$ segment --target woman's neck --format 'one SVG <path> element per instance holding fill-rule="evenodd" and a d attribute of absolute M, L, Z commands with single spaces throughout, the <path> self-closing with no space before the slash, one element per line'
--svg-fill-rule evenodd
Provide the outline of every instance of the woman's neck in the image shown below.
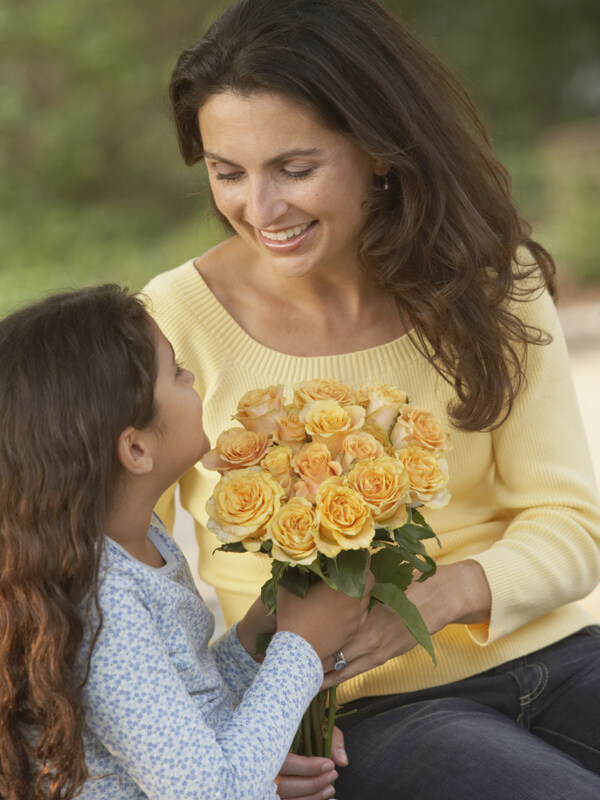
<path fill-rule="evenodd" d="M 279 352 L 297 356 L 337 355 L 378 346 L 400 338 L 406 331 L 393 298 L 374 284 L 368 275 L 358 269 L 349 269 L 345 272 L 313 273 L 298 277 L 290 277 L 276 274 L 249 260 L 242 268 L 240 246 L 234 241 L 228 240 L 195 262 L 196 268 L 211 291 L 232 317 L 255 341 Z"/>

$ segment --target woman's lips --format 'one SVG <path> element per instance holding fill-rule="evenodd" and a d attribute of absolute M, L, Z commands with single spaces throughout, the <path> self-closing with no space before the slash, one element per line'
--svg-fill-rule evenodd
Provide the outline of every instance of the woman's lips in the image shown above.
<path fill-rule="evenodd" d="M 279 252 L 289 252 L 296 249 L 302 245 L 311 233 L 317 221 L 310 222 L 277 231 L 265 231 L 258 229 L 258 234 L 261 241 L 268 249 Z"/>

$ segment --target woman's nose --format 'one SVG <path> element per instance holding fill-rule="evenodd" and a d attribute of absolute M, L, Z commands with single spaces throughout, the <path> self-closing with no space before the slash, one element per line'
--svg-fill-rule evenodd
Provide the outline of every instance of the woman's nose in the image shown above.
<path fill-rule="evenodd" d="M 282 190 L 273 179 L 266 178 L 260 178 L 248 181 L 248 194 L 246 204 L 246 220 L 255 227 L 261 229 L 267 229 L 275 225 L 287 210 L 288 204 L 283 197 Z"/>

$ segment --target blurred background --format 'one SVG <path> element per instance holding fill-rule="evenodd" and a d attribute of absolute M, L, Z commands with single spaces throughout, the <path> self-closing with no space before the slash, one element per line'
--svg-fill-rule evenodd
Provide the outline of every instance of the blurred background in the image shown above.
<path fill-rule="evenodd" d="M 195 256 L 220 237 L 220 231 L 207 214 L 203 168 L 187 169 L 180 160 L 166 98 L 169 74 L 180 51 L 201 36 L 207 24 L 227 3 L 207 0 L 1 0 L 0 11 L 0 315 L 24 301 L 52 289 L 114 279 L 139 289 L 149 277 Z M 595 0 L 389 0 L 384 3 L 456 70 L 475 98 L 490 131 L 496 152 L 513 175 L 515 198 L 524 216 L 532 221 L 538 238 L 556 254 L 563 280 L 588 287 L 600 282 L 600 3 Z"/>
<path fill-rule="evenodd" d="M 203 168 L 186 169 L 179 155 L 166 99 L 169 76 L 179 52 L 201 36 L 207 25 L 228 3 L 203 0 L 1 0 L 0 9 L 0 316 L 33 298 L 57 289 L 114 279 L 138 290 L 154 275 L 199 254 L 221 237 L 220 227 L 210 219 Z M 553 252 L 558 263 L 562 300 L 559 307 L 571 354 L 574 377 L 599 481 L 600 477 L 600 416 L 597 411 L 600 377 L 600 1 L 588 0 L 389 0 L 383 4 L 395 13 L 456 72 L 475 99 L 488 128 L 496 153 L 512 173 L 517 206 L 534 227 L 534 236 Z M 195 544 L 189 518 L 179 513 L 176 534 L 194 564 Z M 591 600 L 600 616 L 600 589 Z"/>

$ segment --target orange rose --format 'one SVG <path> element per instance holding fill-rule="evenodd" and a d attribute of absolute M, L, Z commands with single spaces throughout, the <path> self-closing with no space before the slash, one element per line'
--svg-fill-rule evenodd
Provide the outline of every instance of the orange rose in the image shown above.
<path fill-rule="evenodd" d="M 341 461 L 341 465 L 344 472 L 348 472 L 351 466 L 354 461 L 368 459 L 372 460 L 380 457 L 384 455 L 384 449 L 382 444 L 372 435 L 363 431 L 358 432 L 347 435 L 342 442 Z"/>
<path fill-rule="evenodd" d="M 289 445 L 293 450 L 297 450 L 301 443 L 306 442 L 306 432 L 304 424 L 300 419 L 299 414 L 300 409 L 290 406 L 284 409 L 285 413 L 279 415 L 276 419 L 276 429 L 274 435 L 274 440 L 280 443 Z"/>
<path fill-rule="evenodd" d="M 334 380 L 315 379 L 296 385 L 294 395 L 294 403 L 297 407 L 302 408 L 309 403 L 319 400 L 325 400 L 329 399 L 334 400 L 341 405 L 349 405 L 356 404 L 357 400 L 355 390 L 351 387 Z"/>
<path fill-rule="evenodd" d="M 245 469 L 229 471 L 222 476 L 206 506 L 206 510 L 209 516 L 207 526 L 223 543 L 241 542 L 248 551 L 258 551 L 267 531 L 267 525 L 280 508 L 285 492 L 281 486 L 270 473 L 257 466 Z"/>
<path fill-rule="evenodd" d="M 381 427 L 389 435 L 400 409 L 407 402 L 407 396 L 405 392 L 393 386 L 381 383 L 375 383 L 362 386 L 360 392 L 361 403 L 366 409 L 366 422 Z"/>
<path fill-rule="evenodd" d="M 291 464 L 303 483 L 306 490 L 302 489 L 301 494 L 313 499 L 323 481 L 330 477 L 341 474 L 342 468 L 338 462 L 332 459 L 331 453 L 326 445 L 316 442 L 312 442 L 304 445 L 293 458 Z M 295 492 L 299 492 L 300 487 L 295 487 Z"/>
<path fill-rule="evenodd" d="M 405 404 L 390 434 L 391 442 L 397 450 L 410 445 L 416 444 L 432 450 L 441 451 L 450 450 L 449 435 L 444 432 L 439 421 L 435 415 L 428 411 Z"/>
<path fill-rule="evenodd" d="M 315 535 L 319 551 L 328 557 L 335 557 L 343 550 L 367 548 L 370 544 L 375 532 L 373 519 L 369 507 L 363 498 L 356 490 L 349 486 L 345 478 L 340 476 L 327 479 L 320 486 L 316 500 L 316 511 L 319 517 L 319 528 Z"/>
<path fill-rule="evenodd" d="M 271 446 L 271 441 L 267 433 L 247 431 L 243 428 L 232 428 L 221 433 L 217 439 L 215 448 L 209 451 L 202 457 L 201 461 L 204 467 L 211 470 L 228 471 L 258 464 L 265 455 Z"/>
<path fill-rule="evenodd" d="M 307 404 L 300 413 L 300 419 L 304 422 L 307 433 L 313 440 L 327 445 L 332 455 L 336 456 L 340 450 L 345 436 L 360 429 L 364 423 L 365 411 L 361 406 L 355 405 L 342 406 L 334 400 L 321 400 Z"/>
<path fill-rule="evenodd" d="M 276 429 L 276 420 L 284 406 L 283 385 L 272 385 L 264 389 L 255 389 L 248 392 L 238 401 L 237 414 L 232 418 L 239 421 L 247 431 L 264 432 L 272 435 Z"/>
<path fill-rule="evenodd" d="M 436 509 L 444 507 L 450 501 L 450 494 L 446 487 L 449 480 L 447 460 L 438 457 L 431 451 L 416 445 L 412 445 L 397 452 L 397 458 L 403 465 L 409 476 L 410 484 L 411 505 L 416 506 L 423 504 L 429 508 Z"/>
<path fill-rule="evenodd" d="M 291 562 L 295 564 L 309 564 L 313 562 L 318 554 L 315 534 L 318 529 L 318 518 L 314 508 L 309 501 L 299 497 L 290 499 L 274 516 L 268 526 L 268 536 L 272 541 L 272 557 L 280 561 Z"/>
<path fill-rule="evenodd" d="M 371 510 L 375 522 L 385 527 L 394 528 L 401 526 L 407 521 L 406 504 L 411 502 L 409 477 L 402 463 L 395 458 L 385 456 L 374 460 L 356 462 L 348 476 L 349 485 L 355 489 L 364 499 Z"/>

